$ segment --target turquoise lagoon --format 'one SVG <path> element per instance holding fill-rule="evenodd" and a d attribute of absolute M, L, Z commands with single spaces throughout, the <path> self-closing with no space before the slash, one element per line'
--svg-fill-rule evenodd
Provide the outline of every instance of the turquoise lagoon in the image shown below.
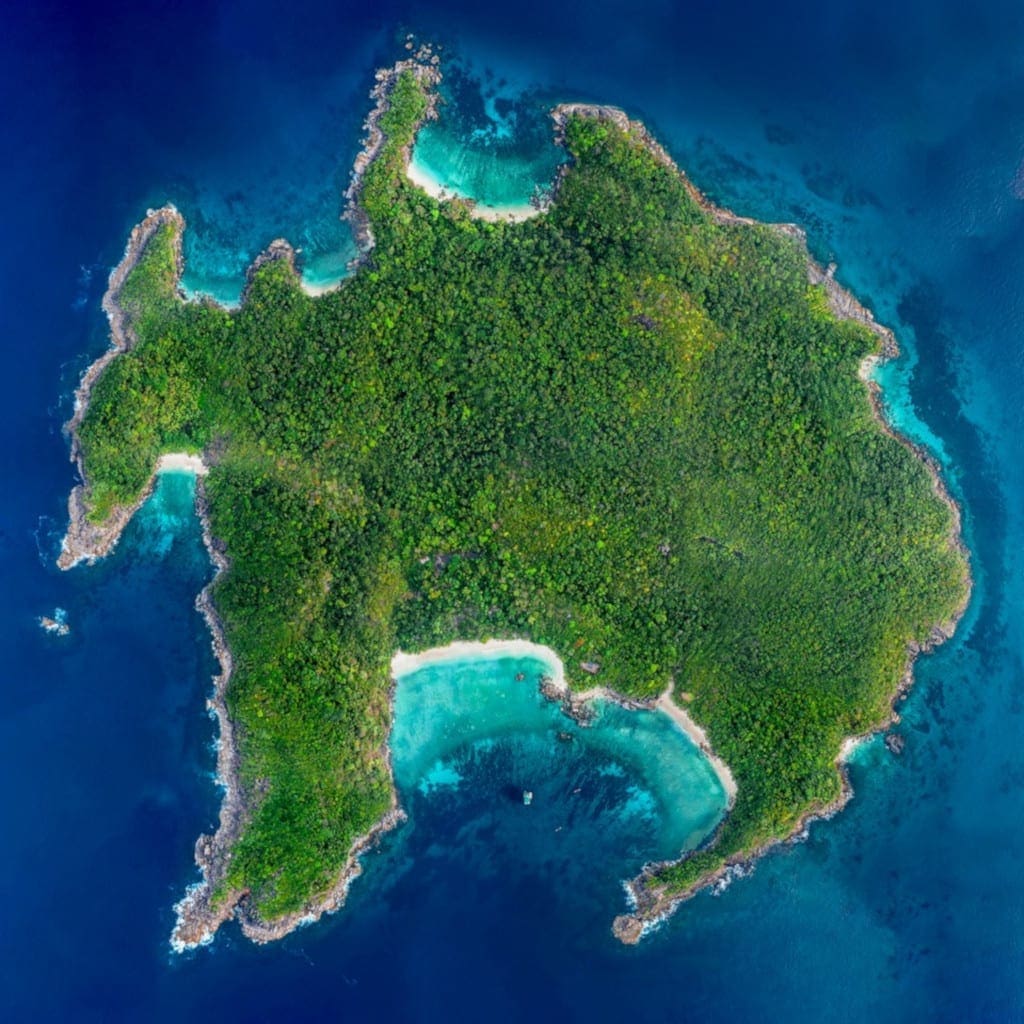
<path fill-rule="evenodd" d="M 472 199 L 483 206 L 498 209 L 518 209 L 528 206 L 532 197 L 552 182 L 561 157 L 553 145 L 538 152 L 516 151 L 505 137 L 505 128 L 498 122 L 491 128 L 478 130 L 468 137 L 459 137 L 446 125 L 443 113 L 441 121 L 429 123 L 420 131 L 413 153 L 413 164 L 418 171 L 451 195 Z"/>
<path fill-rule="evenodd" d="M 580 834 L 595 830 L 622 835 L 622 850 L 636 859 L 636 871 L 646 859 L 674 857 L 698 845 L 716 827 L 727 807 L 726 793 L 706 757 L 663 711 L 628 710 L 607 699 L 592 700 L 593 720 L 582 726 L 539 692 L 541 676 L 555 674 L 551 663 L 541 657 L 521 657 L 482 652 L 433 663 L 397 677 L 391 747 L 395 779 L 401 798 L 414 814 L 421 800 L 446 801 L 472 794 L 491 804 L 504 827 L 520 836 L 521 843 L 539 850 L 558 835 L 578 849 Z M 532 804 L 524 806 L 523 791 L 533 792 Z"/>
<path fill-rule="evenodd" d="M 553 104 L 552 98 L 523 83 L 476 76 L 471 68 L 456 60 L 445 63 L 439 119 L 427 123 L 418 134 L 412 160 L 415 169 L 450 194 L 472 199 L 482 206 L 502 210 L 522 210 L 536 193 L 548 189 L 566 153 L 554 144 L 549 112 Z"/>

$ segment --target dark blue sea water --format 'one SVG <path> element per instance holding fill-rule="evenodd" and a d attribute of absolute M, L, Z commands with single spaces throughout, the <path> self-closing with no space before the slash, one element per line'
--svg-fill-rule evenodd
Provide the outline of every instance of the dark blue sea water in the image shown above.
<path fill-rule="evenodd" d="M 741 4 L 733 2 L 429 3 L 32 2 L 0 10 L 1 225 L 0 526 L 0 1016 L 8 1020 L 667 1021 L 944 1021 L 1021 1019 L 1024 1013 L 1024 694 L 1021 659 L 1024 594 L 1024 423 L 1024 8 L 1008 0 Z M 343 912 L 270 948 L 254 948 L 228 928 L 211 948 L 176 959 L 167 948 L 174 901 L 193 877 L 192 841 L 215 821 L 219 795 L 212 781 L 214 727 L 204 708 L 214 661 L 192 598 L 209 573 L 189 506 L 189 479 L 169 476 L 106 564 L 61 575 L 52 565 L 73 475 L 60 429 L 78 373 L 106 344 L 98 300 L 130 226 L 153 204 L 173 199 L 188 217 L 188 283 L 230 299 L 250 258 L 281 233 L 303 247 L 311 279 L 331 278 L 345 261 L 349 240 L 336 220 L 375 67 L 395 59 L 410 28 L 450 53 L 451 132 L 472 172 L 550 161 L 542 110 L 554 99 L 614 101 L 645 119 L 706 192 L 743 214 L 805 224 L 817 255 L 839 262 L 839 276 L 897 330 L 906 355 L 884 375 L 894 418 L 936 450 L 964 507 L 979 587 L 956 640 L 919 664 L 917 685 L 903 709 L 904 756 L 873 742 L 852 767 L 857 798 L 838 819 L 813 826 L 809 841 L 776 853 L 720 897 L 699 896 L 639 948 L 621 948 L 606 930 L 637 854 L 614 829 L 624 790 L 612 775 L 559 846 L 521 833 L 520 806 L 473 784 L 409 798 L 413 820 L 370 856 Z M 505 745 L 462 767 L 484 781 L 525 750 L 539 771 L 554 770 L 544 751 Z M 70 636 L 43 635 L 35 617 L 67 609 Z"/>

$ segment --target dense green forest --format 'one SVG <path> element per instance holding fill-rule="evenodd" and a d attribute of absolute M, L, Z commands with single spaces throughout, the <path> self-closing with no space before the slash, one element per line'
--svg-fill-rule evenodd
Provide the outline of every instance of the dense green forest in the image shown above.
<path fill-rule="evenodd" d="M 919 458 L 879 427 L 856 368 L 879 341 L 865 326 L 833 317 L 821 289 L 809 285 L 803 245 L 768 227 L 717 223 L 636 134 L 600 117 L 576 116 L 565 127 L 570 164 L 549 212 L 518 225 L 475 221 L 461 201 L 439 204 L 406 181 L 403 154 L 425 112 L 425 95 L 416 77 L 406 72 L 393 86 L 384 148 L 365 176 L 361 197 L 377 243 L 365 264 L 338 291 L 314 299 L 305 294 L 288 259 L 269 261 L 253 274 L 240 310 L 179 300 L 171 227 L 156 233 L 121 296 L 140 341 L 114 361 L 97 386 L 80 434 L 94 516 L 136 499 L 162 452 L 205 450 L 213 468 L 206 483 L 213 534 L 224 542 L 231 565 L 213 593 L 236 663 L 227 698 L 239 741 L 242 787 L 251 816 L 218 889 L 221 900 L 245 890 L 264 921 L 302 907 L 331 886 L 355 837 L 367 831 L 390 804 L 391 781 L 385 758 L 390 654 L 460 639 L 525 636 L 559 652 L 572 685 L 593 685 L 579 663 L 599 662 L 598 682 L 629 696 L 654 697 L 673 680 L 739 783 L 736 805 L 707 850 L 663 871 L 661 880 L 679 889 L 736 853 L 789 833 L 802 813 L 837 796 L 839 742 L 883 719 L 912 643 L 953 614 L 965 593 L 967 565 L 954 544 L 952 518 Z"/>

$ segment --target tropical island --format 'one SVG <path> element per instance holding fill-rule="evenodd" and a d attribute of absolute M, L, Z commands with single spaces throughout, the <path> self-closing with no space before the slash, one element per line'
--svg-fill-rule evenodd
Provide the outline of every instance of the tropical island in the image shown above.
<path fill-rule="evenodd" d="M 171 206 L 151 213 L 134 231 L 105 299 L 114 345 L 83 377 L 69 431 L 83 483 L 73 491 L 61 566 L 105 555 L 148 493 L 162 458 L 200 471 L 197 502 L 217 576 L 200 597 L 221 666 L 211 704 L 220 722 L 218 774 L 226 790 L 218 832 L 196 843 L 202 878 L 177 908 L 176 949 L 203 943 L 231 916 L 253 940 L 270 941 L 340 905 L 366 845 L 401 818 L 389 761 L 393 655 L 464 641 L 518 639 L 549 647 L 564 665 L 564 685 L 548 686 L 571 714 L 586 710 L 579 696 L 597 690 L 629 705 L 667 707 L 725 766 L 735 785 L 729 813 L 699 851 L 646 867 L 630 886 L 634 905 L 613 927 L 628 942 L 678 903 L 845 802 L 844 742 L 886 726 L 918 653 L 950 636 L 970 594 L 970 575 L 957 510 L 929 457 L 887 427 L 869 371 L 873 360 L 895 355 L 895 338 L 810 258 L 798 227 L 755 223 L 711 206 L 642 127 L 615 108 L 568 105 L 554 110 L 556 133 L 569 159 L 535 217 L 475 217 L 471 200 L 432 198 L 407 177 L 416 130 L 436 112 L 438 63 L 424 50 L 379 74 L 365 148 L 356 163 L 348 213 L 365 250 L 359 265 L 337 290 L 313 297 L 303 290 L 291 246 L 277 241 L 253 265 L 240 309 L 180 295 L 182 218 Z"/>

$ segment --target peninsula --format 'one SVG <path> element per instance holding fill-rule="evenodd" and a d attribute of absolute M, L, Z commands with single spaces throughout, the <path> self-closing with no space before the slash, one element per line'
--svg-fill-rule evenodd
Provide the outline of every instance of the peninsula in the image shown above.
<path fill-rule="evenodd" d="M 755 223 L 709 205 L 642 126 L 612 107 L 562 106 L 553 117 L 568 158 L 545 206 L 522 220 L 475 216 L 472 202 L 429 196 L 406 175 L 417 128 L 435 114 L 438 62 L 425 50 L 378 74 L 365 148 L 356 165 L 347 210 L 365 254 L 339 289 L 314 297 L 303 291 L 290 245 L 276 241 L 253 266 L 239 310 L 181 298 L 181 217 L 172 207 L 151 213 L 133 233 L 105 300 L 114 346 L 84 377 L 69 430 L 82 482 L 72 493 L 62 567 L 105 555 L 148 492 L 162 457 L 202 470 L 197 497 L 216 577 L 200 597 L 221 666 L 211 704 L 220 722 L 219 777 L 226 789 L 218 831 L 196 843 L 202 879 L 179 904 L 175 948 L 203 944 L 232 916 L 253 940 L 269 941 L 339 905 L 372 837 L 400 819 L 388 752 L 392 656 L 462 641 L 517 638 L 551 648 L 565 668 L 552 696 L 573 712 L 587 690 L 672 711 L 733 784 L 731 810 L 702 848 L 676 861 L 647 865 L 631 886 L 634 906 L 613 925 L 618 938 L 632 942 L 680 901 L 844 802 L 850 795 L 840 756 L 845 740 L 885 726 L 918 653 L 950 635 L 971 590 L 957 510 L 931 461 L 887 427 L 865 365 L 896 353 L 894 337 L 809 257 L 799 228 Z"/>

